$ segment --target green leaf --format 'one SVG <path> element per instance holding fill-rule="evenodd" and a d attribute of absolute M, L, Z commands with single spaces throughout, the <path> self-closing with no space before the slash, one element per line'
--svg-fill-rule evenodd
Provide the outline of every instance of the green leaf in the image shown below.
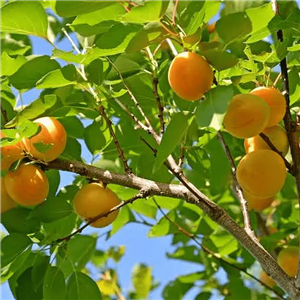
<path fill-rule="evenodd" d="M 67 144 L 65 149 L 61 156 L 62 158 L 69 159 L 74 159 L 78 161 L 82 161 L 81 156 L 81 144 L 74 138 L 68 136 L 67 139 Z"/>
<path fill-rule="evenodd" d="M 68 281 L 67 290 L 67 300 L 89 300 L 94 299 L 101 300 L 102 296 L 100 291 L 96 283 L 87 275 L 83 273 L 78 272 L 74 272 L 71 276 Z"/>
<path fill-rule="evenodd" d="M 222 125 L 223 119 L 227 110 L 228 105 L 234 94 L 233 86 L 229 86 L 218 86 L 212 89 L 207 93 L 204 101 L 199 102 L 195 115 L 196 115 L 196 122 L 199 127 L 212 127 L 219 131 Z"/>
<path fill-rule="evenodd" d="M 238 63 L 238 59 L 237 58 L 234 54 L 224 51 L 216 49 L 212 49 L 207 51 L 203 54 L 209 63 L 211 65 L 216 69 L 220 71 L 226 69 L 230 68 L 237 64 Z"/>
<path fill-rule="evenodd" d="M 60 183 L 60 174 L 58 170 L 50 169 L 51 170 L 46 170 L 45 173 L 48 179 L 49 183 L 49 190 L 48 197 L 51 196 L 55 196 L 56 193 Z"/>
<path fill-rule="evenodd" d="M 141 25 L 116 23 L 108 31 L 104 33 L 97 39 L 96 44 L 98 51 L 99 56 L 105 56 L 118 54 L 124 52 L 130 41 L 141 28 Z"/>
<path fill-rule="evenodd" d="M 237 240 L 231 235 L 227 232 L 223 230 L 219 230 L 218 232 L 214 232 L 210 237 L 210 238 L 214 244 L 218 249 L 219 250 L 218 253 L 223 256 L 228 255 L 237 250 L 239 246 Z"/>
<path fill-rule="evenodd" d="M 54 198 L 50 197 L 45 201 L 41 204 L 35 207 L 31 214 L 31 217 L 39 219 L 40 221 L 48 223 L 64 217 L 72 213 L 73 209 L 67 201 L 64 201 L 55 197 Z"/>
<path fill-rule="evenodd" d="M 16 1 L 8 3 L 1 8 L 1 31 L 3 32 L 20 34 L 41 36 L 42 37 L 47 38 L 47 31 L 48 25 L 47 16 L 43 7 L 39 2 L 35 1 Z"/>
<path fill-rule="evenodd" d="M 103 61 L 99 59 L 95 59 L 97 60 L 93 60 L 86 68 L 86 73 L 87 79 L 91 82 L 96 84 L 97 85 L 101 85 L 102 82 L 104 78 L 103 69 Z"/>
<path fill-rule="evenodd" d="M 83 139 L 84 129 L 84 127 L 82 123 L 78 117 L 74 116 L 69 116 L 58 119 L 63 126 L 70 137 L 79 139 Z"/>
<path fill-rule="evenodd" d="M 20 55 L 19 54 L 16 58 L 12 58 L 4 51 L 1 56 L 1 76 L 10 76 L 16 72 L 23 64 L 27 62 L 26 58 L 24 56 Z"/>
<path fill-rule="evenodd" d="M 64 276 L 62 272 L 55 266 L 48 266 L 44 279 L 43 286 L 43 300 L 58 300 L 65 299 L 66 293 L 66 285 Z"/>
<path fill-rule="evenodd" d="M 190 116 L 183 113 L 175 113 L 172 118 L 168 126 L 164 135 L 163 136 L 162 140 L 157 149 L 157 154 L 153 170 L 153 172 L 156 172 L 167 158 L 175 149 L 180 143 L 187 129 L 188 129 Z"/>
<path fill-rule="evenodd" d="M 300 78 L 298 69 L 295 66 L 291 68 L 291 69 L 289 72 L 289 77 L 290 95 L 290 103 L 291 105 L 298 101 L 300 98 Z M 299 52 L 300 54 L 300 51 Z"/>
<path fill-rule="evenodd" d="M 150 218 L 155 219 L 157 210 L 157 206 L 156 208 L 155 206 L 150 204 L 150 201 L 143 199 L 142 199 L 132 203 L 131 208 L 137 212 L 142 214 Z"/>
<path fill-rule="evenodd" d="M 168 284 L 164 289 L 162 293 L 163 297 L 163 299 L 167 299 L 178 300 L 183 299 L 188 290 L 189 290 L 195 285 L 192 283 L 182 283 L 177 279 L 175 280 L 168 283 Z"/>
<path fill-rule="evenodd" d="M 40 255 L 34 264 L 31 273 L 32 281 L 34 289 L 37 290 L 42 284 L 44 279 L 45 273 L 49 264 L 50 258 L 49 256 L 41 255 Z"/>
<path fill-rule="evenodd" d="M 143 299 L 147 298 L 149 293 L 151 289 L 152 279 L 152 268 L 147 266 L 143 264 L 138 264 L 134 266 L 132 277 L 132 280 L 135 291 L 136 296 L 138 299 L 143 298 Z"/>
<path fill-rule="evenodd" d="M 59 0 L 61 1 L 56 1 L 55 8 L 57 14 L 62 17 L 70 17 L 84 14 L 105 8 L 106 6 L 113 5 L 114 3 L 110 1 L 63 1 Z"/>
<path fill-rule="evenodd" d="M 122 19 L 122 21 L 134 23 L 145 23 L 149 22 L 158 21 L 160 18 L 165 12 L 169 4 L 169 1 L 149 1 L 144 3 L 144 5 L 138 6 L 132 8 L 129 13 L 125 14 Z"/>
<path fill-rule="evenodd" d="M 119 211 L 119 214 L 117 218 L 112 224 L 112 229 L 110 233 L 110 237 L 113 235 L 127 224 L 127 223 L 136 221 L 135 220 L 135 218 L 131 211 L 127 206 L 123 206 Z"/>
<path fill-rule="evenodd" d="M 287 48 L 288 50 L 288 51 L 292 52 L 296 51 L 300 51 L 300 44 L 296 44 Z"/>
<path fill-rule="evenodd" d="M 91 258 L 95 250 L 97 238 L 87 235 L 77 235 L 68 242 L 66 252 L 66 256 L 63 258 L 57 257 L 58 260 L 57 265 L 60 270 L 64 273 L 65 278 L 68 278 L 71 273 L 75 270 L 81 271 Z"/>
<path fill-rule="evenodd" d="M 46 56 L 42 56 L 36 57 L 22 65 L 15 74 L 9 77 L 10 82 L 15 88 L 20 90 L 23 89 L 29 89 L 35 87 L 37 81 L 43 77 L 43 76 L 52 71 L 60 68 L 60 65 L 56 61 L 45 55 Z M 17 3 L 16 1 L 12 3 Z"/>
<path fill-rule="evenodd" d="M 158 237 L 165 236 L 174 232 L 175 228 L 168 219 L 163 216 L 157 223 L 158 224 L 153 225 L 148 233 L 148 237 Z M 173 221 L 175 221 L 175 210 L 171 210 L 171 211 L 167 213 L 168 218 Z"/>
<path fill-rule="evenodd" d="M 77 83 L 78 77 L 79 76 L 74 65 L 71 64 L 64 67 L 50 72 L 40 79 L 36 84 L 36 88 L 39 89 L 54 88 L 63 87 L 69 85 L 73 85 Z"/>
<path fill-rule="evenodd" d="M 197 263 L 201 263 L 201 260 L 200 251 L 197 247 L 193 246 L 184 246 L 186 247 L 181 247 L 176 249 L 174 253 L 170 254 L 171 253 L 167 253 L 167 257 L 169 258 L 181 260 L 191 262 Z"/>
<path fill-rule="evenodd" d="M 13 233 L 3 238 L 1 242 L 1 264 L 2 268 L 13 261 L 15 259 L 32 244 L 32 242 L 27 236 L 27 235 L 20 233 Z"/>

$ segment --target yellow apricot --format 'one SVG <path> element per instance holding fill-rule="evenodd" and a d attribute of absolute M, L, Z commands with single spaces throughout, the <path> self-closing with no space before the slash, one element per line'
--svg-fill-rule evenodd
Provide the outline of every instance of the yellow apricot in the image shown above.
<path fill-rule="evenodd" d="M 17 143 L 10 145 L 8 145 L 1 147 L 1 169 L 4 170 L 8 170 L 11 164 L 24 156 L 23 148 L 22 147 L 21 142 L 17 142 Z M 1 130 L 0 132 L 0 137 L 1 139 L 5 137 L 5 135 Z"/>
<path fill-rule="evenodd" d="M 275 152 L 271 150 L 265 150 L 265 149 L 248 153 L 239 163 L 237 169 L 237 179 L 244 192 L 248 193 L 259 198 L 266 198 L 273 197 L 276 193 L 280 191 L 284 184 L 287 172 L 283 159 Z"/>
<path fill-rule="evenodd" d="M 295 246 L 291 246 L 281 250 L 279 254 L 278 253 L 277 261 L 280 266 L 289 276 L 294 277 L 296 276 L 298 268 L 298 262 L 299 248 Z"/>
<path fill-rule="evenodd" d="M 270 108 L 270 117 L 268 123 L 266 127 L 269 127 L 274 126 L 283 119 L 284 116 L 286 111 L 286 102 L 284 96 L 276 89 L 272 87 L 258 87 L 250 92 L 250 94 L 259 96 L 260 97 L 266 101 Z"/>
<path fill-rule="evenodd" d="M 270 140 L 273 144 L 282 154 L 284 157 L 287 153 L 289 148 L 289 144 L 286 132 L 283 128 L 278 125 L 270 127 L 269 127 L 264 130 L 263 133 L 268 136 Z M 255 136 L 250 138 L 245 139 L 244 142 L 244 146 L 246 153 L 252 152 L 257 150 L 266 149 L 270 149 L 270 148 L 266 142 L 258 135 Z"/>
<path fill-rule="evenodd" d="M 105 187 L 105 188 L 99 183 L 91 183 L 84 186 L 78 191 L 73 200 L 74 208 L 77 214 L 86 221 L 101 214 L 108 212 L 114 207 L 120 203 L 120 201 L 114 192 L 112 192 L 109 188 Z M 91 226 L 100 228 L 107 226 L 113 222 L 117 218 L 118 214 L 118 210 L 111 213 L 107 216 L 99 219 L 91 224 Z"/>
<path fill-rule="evenodd" d="M 234 96 L 229 105 L 223 121 L 225 129 L 232 135 L 238 138 L 248 138 L 257 135 L 264 130 L 268 122 L 270 114 L 270 110 L 267 104 L 259 97 L 254 95 L 246 94 L 239 94 Z"/>
<path fill-rule="evenodd" d="M 266 198 L 262 198 L 251 195 L 249 192 L 245 191 L 243 191 L 244 198 L 247 200 L 248 204 L 248 208 L 258 212 L 270 207 L 270 206 L 274 200 L 274 196 L 272 197 Z"/>
<path fill-rule="evenodd" d="M 273 287 L 276 285 L 276 282 L 270 278 L 265 271 L 261 270 L 260 275 L 260 277 L 259 275 L 261 281 L 268 286 L 272 288 Z"/>
<path fill-rule="evenodd" d="M 204 58 L 197 54 L 192 52 L 184 52 L 177 55 L 173 60 L 171 64 L 169 69 L 168 76 L 169 83 L 174 92 L 180 97 L 186 100 L 190 101 L 194 101 L 200 99 L 210 88 L 213 82 L 213 73 L 212 69 L 209 64 Z"/>
<path fill-rule="evenodd" d="M 43 202 L 48 195 L 49 189 L 49 185 L 48 178 L 42 170 L 35 166 L 31 164 L 21 164 L 17 170 L 8 172 L 5 178 L 5 186 L 8 194 L 13 200 L 22 205 L 26 206 L 30 206 L 39 204 Z"/>
<path fill-rule="evenodd" d="M 61 155 L 65 148 L 67 140 L 67 135 L 65 130 L 63 126 L 59 121 L 52 117 L 44 117 L 33 121 L 41 126 L 41 131 L 37 134 L 30 138 L 23 139 L 23 143 L 24 147 L 32 156 L 36 158 L 47 162 L 55 159 Z"/>
<path fill-rule="evenodd" d="M 7 193 L 4 182 L 4 178 L 2 176 L 1 178 L 1 214 L 17 206 L 17 203 L 13 200 L 11 199 Z"/>

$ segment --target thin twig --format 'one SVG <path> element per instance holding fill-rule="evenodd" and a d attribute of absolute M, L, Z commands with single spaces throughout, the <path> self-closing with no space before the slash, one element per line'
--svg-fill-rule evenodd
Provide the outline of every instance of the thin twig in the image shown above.
<path fill-rule="evenodd" d="M 116 147 L 119 154 L 119 156 L 123 163 L 125 172 L 126 174 L 130 174 L 132 173 L 132 169 L 129 167 L 123 151 L 119 143 L 115 133 L 112 127 L 112 123 L 110 119 L 107 116 L 103 105 L 100 105 L 99 108 L 98 108 L 101 115 L 104 119 L 107 125 L 111 135 L 114 141 L 114 143 Z"/>
<path fill-rule="evenodd" d="M 278 82 L 281 77 L 282 73 L 281 75 L 281 71 L 277 76 L 275 80 L 276 81 L 274 81 L 272 86 L 275 88 Z"/>
<path fill-rule="evenodd" d="M 176 17 L 177 9 L 179 1 L 180 0 L 175 0 L 175 2 L 172 15 L 172 23 L 174 27 L 176 24 Z"/>
<path fill-rule="evenodd" d="M 293 173 L 293 168 L 292 166 L 286 159 L 282 154 L 283 153 L 279 151 L 272 142 L 267 135 L 262 132 L 259 135 L 268 145 L 273 151 L 280 155 L 282 159 L 283 159 L 286 166 L 288 170 L 292 175 Z"/>
<path fill-rule="evenodd" d="M 182 169 L 183 161 L 184 163 L 184 154 L 185 148 L 182 146 L 181 145 L 180 152 L 180 153 L 178 165 L 179 168 Z"/>
<path fill-rule="evenodd" d="M 241 188 L 237 180 L 236 175 L 236 168 L 234 160 L 231 154 L 230 150 L 223 137 L 222 133 L 219 130 L 217 134 L 220 142 L 221 143 L 227 157 L 229 161 L 231 168 L 232 176 L 234 183 L 235 188 L 240 202 L 244 221 L 244 226 L 246 231 L 252 238 L 256 239 L 251 223 L 251 222 L 248 210 L 248 204 L 243 195 L 243 193 Z"/>
<path fill-rule="evenodd" d="M 82 54 L 81 53 L 77 46 L 67 32 L 65 28 L 60 29 L 62 30 L 62 31 L 68 39 L 70 42 L 72 46 L 78 54 Z"/>
<path fill-rule="evenodd" d="M 5 123 L 5 124 L 9 122 L 6 109 L 2 106 L 2 103 L 1 105 L 1 110 Z"/>
<path fill-rule="evenodd" d="M 174 56 L 177 56 L 178 54 L 178 53 L 175 47 L 169 38 L 167 38 L 166 41 L 168 44 Z"/>
<path fill-rule="evenodd" d="M 141 190 L 140 192 L 133 197 L 125 201 L 119 202 L 121 203 L 111 209 L 108 212 L 102 213 L 88 220 L 88 222 L 84 225 L 69 235 L 65 237 L 58 239 L 51 244 L 56 244 L 61 242 L 64 241 L 68 241 L 75 235 L 79 233 L 80 233 L 91 224 L 96 221 L 102 218 L 106 217 L 113 212 L 118 210 L 122 207 L 130 203 L 130 204 L 134 202 L 135 200 L 148 197 L 149 193 L 150 195 L 150 190 Z"/>
<path fill-rule="evenodd" d="M 152 198 L 153 201 L 157 207 L 164 217 L 165 218 L 182 233 L 191 239 L 199 246 L 203 249 L 203 251 L 212 256 L 216 259 L 224 263 L 237 270 L 242 272 L 253 279 L 258 282 L 266 288 L 275 293 L 279 298 L 280 299 L 284 299 L 282 295 L 275 290 L 270 287 L 258 278 L 253 275 L 243 268 L 235 265 L 231 263 L 224 258 L 223 258 L 218 254 L 215 253 L 207 247 L 201 243 L 195 235 L 189 232 L 182 227 L 177 223 L 170 219 L 168 215 L 167 216 L 154 198 Z"/>

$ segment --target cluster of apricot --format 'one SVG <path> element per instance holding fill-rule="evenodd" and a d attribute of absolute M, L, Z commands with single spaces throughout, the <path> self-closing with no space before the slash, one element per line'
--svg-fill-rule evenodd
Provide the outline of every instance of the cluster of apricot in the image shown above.
<path fill-rule="evenodd" d="M 42 170 L 34 164 L 21 162 L 17 169 L 9 171 L 10 167 L 14 162 L 23 158 L 26 152 L 36 159 L 48 162 L 57 158 L 65 149 L 67 138 L 66 132 L 61 123 L 54 118 L 50 117 L 44 117 L 33 121 L 39 125 L 40 130 L 37 134 L 30 138 L 24 138 L 15 144 L 1 147 L 1 169 L 2 173 L 6 173 L 4 177 L 1 177 L 1 213 L 2 213 L 14 207 L 18 204 L 25 206 L 31 206 L 39 204 L 43 202 L 47 196 L 49 191 L 49 185 L 48 178 Z M 5 136 L 1 131 L 1 139 Z"/>
<path fill-rule="evenodd" d="M 285 99 L 279 91 L 271 87 L 259 87 L 246 94 L 241 94 L 234 96 L 230 103 L 226 114 L 224 118 L 224 125 L 226 130 L 232 135 L 238 138 L 244 138 L 244 146 L 247 154 L 241 160 L 237 168 L 237 179 L 243 191 L 245 199 L 247 200 L 250 208 L 259 211 L 269 207 L 276 195 L 280 191 L 284 184 L 287 172 L 285 164 L 281 156 L 270 148 L 264 139 L 259 135 L 261 132 L 265 134 L 276 148 L 284 156 L 287 154 L 289 146 L 287 135 L 284 129 L 278 125 L 285 115 L 286 105 Z"/>

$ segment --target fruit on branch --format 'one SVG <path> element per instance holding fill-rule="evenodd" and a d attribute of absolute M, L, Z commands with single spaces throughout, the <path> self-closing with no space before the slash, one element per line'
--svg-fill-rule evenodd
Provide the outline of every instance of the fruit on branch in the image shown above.
<path fill-rule="evenodd" d="M 278 263 L 281 267 L 289 276 L 294 277 L 297 275 L 298 266 L 299 248 L 295 246 L 290 246 L 286 248 L 282 249 L 278 255 L 277 260 Z"/>
<path fill-rule="evenodd" d="M 59 121 L 52 117 L 43 117 L 33 121 L 39 124 L 42 130 L 32 137 L 23 139 L 23 143 L 25 150 L 29 152 L 34 158 L 42 160 L 47 162 L 55 159 L 61 155 L 65 148 L 67 140 L 67 135 L 65 130 L 63 126 Z"/>
<path fill-rule="evenodd" d="M 282 154 L 284 157 L 287 153 L 289 148 L 289 144 L 286 132 L 281 126 L 278 125 L 266 128 L 263 132 L 270 140 L 277 150 L 279 150 Z M 260 135 L 256 135 L 256 136 L 249 138 L 245 139 L 244 142 L 244 146 L 246 153 L 252 152 L 257 150 L 266 149 L 271 149 L 268 145 Z"/>
<path fill-rule="evenodd" d="M 12 199 L 11 198 L 8 194 L 6 190 L 4 181 L 4 177 L 1 177 L 1 214 L 17 206 L 17 203 Z"/>
<path fill-rule="evenodd" d="M 229 105 L 223 121 L 225 129 L 232 135 L 238 138 L 248 138 L 257 135 L 264 130 L 268 122 L 270 115 L 270 109 L 266 102 L 259 97 L 254 95 L 246 94 L 239 94 L 234 96 Z"/>
<path fill-rule="evenodd" d="M 192 52 L 184 52 L 177 55 L 173 60 L 170 66 L 168 76 L 169 83 L 174 92 L 180 97 L 186 100 L 190 101 L 194 101 L 200 99 L 210 88 L 213 82 L 213 73 L 212 69 L 209 64 L 204 58 L 197 54 Z"/>
<path fill-rule="evenodd" d="M 273 195 L 273 197 L 263 198 L 257 197 L 252 195 L 248 192 L 247 191 L 243 191 L 244 198 L 247 200 L 248 204 L 248 208 L 258 212 L 263 210 L 267 208 L 271 205 L 275 198 Z"/>
<path fill-rule="evenodd" d="M 109 188 L 105 187 L 100 183 L 91 183 L 84 186 L 78 191 L 73 200 L 74 208 L 77 214 L 87 222 L 92 218 L 102 214 L 108 213 L 112 208 L 120 204 L 120 201 L 114 192 L 112 192 Z M 90 224 L 91 226 L 100 228 L 107 226 L 113 222 L 117 217 L 119 212 L 117 210 L 103 217 Z"/>
<path fill-rule="evenodd" d="M 243 191 L 259 198 L 266 198 L 273 197 L 276 193 L 280 191 L 284 184 L 286 177 L 287 171 L 283 160 L 280 155 L 273 151 L 264 149 L 248 153 L 247 155 L 242 158 L 237 167 L 237 179 Z"/>
<path fill-rule="evenodd" d="M 265 284 L 270 287 L 272 288 L 273 287 L 276 285 L 276 282 L 270 278 L 265 271 L 261 270 L 260 274 L 259 275 L 260 280 Z"/>
<path fill-rule="evenodd" d="M 1 147 L 1 169 L 4 170 L 8 170 L 11 164 L 24 156 L 23 148 L 22 147 L 21 142 L 17 142 L 17 143 L 10 145 L 8 145 Z M 0 135 L 1 139 L 5 137 L 5 134 L 1 131 L 0 130 Z"/>
<path fill-rule="evenodd" d="M 44 172 L 40 169 L 34 165 L 21 163 L 17 170 L 8 172 L 5 178 L 5 187 L 9 196 L 16 202 L 25 206 L 30 206 L 39 204 L 43 202 L 48 195 L 49 189 L 49 184 L 48 179 Z"/>
<path fill-rule="evenodd" d="M 284 116 L 286 111 L 286 102 L 284 96 L 276 89 L 272 87 L 258 87 L 250 92 L 250 94 L 259 96 L 260 97 L 266 101 L 270 108 L 270 117 L 268 123 L 266 127 L 269 127 L 274 126 L 283 119 Z"/>

